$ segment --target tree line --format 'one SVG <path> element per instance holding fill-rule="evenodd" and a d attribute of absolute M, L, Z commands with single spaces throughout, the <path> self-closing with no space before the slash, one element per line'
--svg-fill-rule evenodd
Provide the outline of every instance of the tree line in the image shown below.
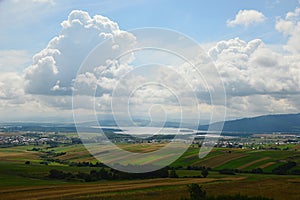
<path fill-rule="evenodd" d="M 49 171 L 49 178 L 65 180 L 90 182 L 102 180 L 121 180 L 140 179 L 161 178 L 165 178 L 175 176 L 166 168 L 162 168 L 162 169 L 151 172 L 145 173 L 127 173 L 112 169 L 108 169 L 103 167 L 99 170 L 91 170 L 90 173 L 79 172 L 75 174 L 74 173 L 61 171 L 62 170 L 53 169 Z"/>
<path fill-rule="evenodd" d="M 298 169 L 293 169 L 296 165 L 297 167 L 297 163 L 292 161 L 290 161 L 282 165 L 276 167 L 270 172 L 264 172 L 263 169 L 259 168 L 255 168 L 251 170 L 247 170 L 231 169 L 224 169 L 218 170 L 220 174 L 223 174 L 234 175 L 237 173 L 244 173 L 263 174 L 268 174 L 285 175 L 289 174 L 294 175 L 300 175 L 300 170 Z"/>

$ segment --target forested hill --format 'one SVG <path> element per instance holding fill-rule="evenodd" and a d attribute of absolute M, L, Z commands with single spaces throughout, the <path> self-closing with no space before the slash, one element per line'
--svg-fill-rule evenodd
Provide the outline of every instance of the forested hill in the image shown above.
<path fill-rule="evenodd" d="M 300 135 L 300 113 L 298 114 L 291 114 L 269 115 L 261 116 L 250 118 L 246 118 L 228 121 L 225 121 L 223 129 L 224 132 L 234 132 L 257 133 L 271 133 L 275 132 L 292 133 L 299 133 Z M 211 124 L 211 131 L 212 129 L 213 131 L 214 127 L 219 127 L 221 123 L 220 122 L 216 122 L 216 123 Z M 204 125 L 199 127 L 200 130 L 207 130 L 208 126 L 209 125 Z"/>

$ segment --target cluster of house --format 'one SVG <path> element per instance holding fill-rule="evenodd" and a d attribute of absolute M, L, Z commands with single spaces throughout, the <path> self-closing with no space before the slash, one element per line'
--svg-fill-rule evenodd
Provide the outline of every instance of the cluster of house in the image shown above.
<path fill-rule="evenodd" d="M 17 134 L 19 135 L 9 135 L 1 136 L 0 134 L 0 145 L 25 145 L 36 144 L 34 145 L 41 144 L 60 143 L 70 143 L 72 142 L 70 138 L 66 137 L 60 137 L 46 136 L 37 137 L 25 134 L 23 135 Z"/>

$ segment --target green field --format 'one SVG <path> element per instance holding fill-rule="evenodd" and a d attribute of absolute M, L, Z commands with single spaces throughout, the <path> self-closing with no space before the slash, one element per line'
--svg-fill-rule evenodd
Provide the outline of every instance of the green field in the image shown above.
<path fill-rule="evenodd" d="M 82 145 L 66 145 L 53 148 L 45 146 L 22 146 L 16 147 L 0 148 L 0 199 L 125 199 L 168 199 L 180 199 L 183 197 L 188 197 L 188 191 L 186 185 L 190 183 L 198 183 L 204 186 L 208 193 L 216 195 L 221 194 L 233 194 L 240 193 L 250 195 L 259 195 L 269 197 L 276 199 L 283 199 L 288 196 L 288 199 L 299 199 L 300 195 L 299 189 L 300 183 L 300 175 L 279 175 L 269 174 L 273 169 L 290 161 L 296 162 L 298 164 L 291 169 L 299 169 L 300 163 L 300 155 L 299 146 L 290 146 L 288 150 L 260 150 L 215 148 L 205 157 L 201 159 L 198 158 L 199 149 L 195 147 L 190 148 L 176 161 L 169 167 L 175 167 L 178 178 L 164 178 L 140 180 L 123 180 L 88 182 L 58 180 L 48 178 L 49 172 L 52 168 L 66 172 L 76 173 L 81 172 L 88 173 L 96 167 L 86 167 L 68 166 L 73 162 L 87 162 L 96 163 L 95 158 L 89 154 Z M 162 147 L 162 144 L 119 144 L 120 147 L 133 152 L 147 152 L 156 150 Z M 265 174 L 239 173 L 232 175 L 220 174 L 217 170 L 226 169 L 238 169 L 246 172 L 256 168 L 261 168 Z M 199 178 L 202 171 L 192 168 L 204 166 L 212 168 L 207 178 Z M 32 151 L 33 148 L 39 148 L 39 151 Z M 51 162 L 46 159 L 57 159 Z M 24 164 L 27 160 L 31 164 Z M 47 161 L 47 166 L 43 162 Z"/>
<path fill-rule="evenodd" d="M 270 172 L 276 167 L 290 161 L 296 162 L 299 167 L 300 163 L 300 151 L 294 149 L 283 151 L 285 150 L 250 150 L 217 148 L 213 149 L 205 158 L 199 159 L 198 156 L 198 149 L 190 148 L 183 156 L 171 165 L 174 167 L 190 165 L 193 166 L 204 166 L 212 168 L 213 170 L 230 169 L 240 169 L 245 171 L 250 170 L 257 168 L 262 168 L 266 172 Z"/>

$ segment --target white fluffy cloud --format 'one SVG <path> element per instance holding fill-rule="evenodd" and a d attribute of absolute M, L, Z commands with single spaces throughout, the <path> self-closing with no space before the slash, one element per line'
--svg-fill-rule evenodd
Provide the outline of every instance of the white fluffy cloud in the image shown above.
<path fill-rule="evenodd" d="M 163 70 L 158 69 L 135 72 L 134 67 L 131 62 L 136 55 L 129 54 L 120 58 L 119 61 L 111 60 L 121 52 L 124 52 L 135 44 L 135 37 L 130 33 L 120 30 L 117 23 L 113 22 L 107 18 L 99 15 L 92 17 L 91 18 L 87 12 L 75 10 L 70 13 L 67 20 L 61 22 L 62 30 L 60 34 L 49 42 L 46 48 L 41 51 L 34 56 L 32 65 L 24 70 L 25 88 L 26 93 L 33 95 L 46 106 L 64 109 L 72 109 L 71 95 L 74 92 L 81 97 L 76 98 L 76 109 L 94 109 L 93 96 L 96 88 L 96 102 L 95 107 L 98 113 L 111 112 L 111 104 L 112 94 L 117 85 L 120 92 L 115 99 L 130 95 L 128 92 L 133 91 L 146 82 L 161 82 L 172 87 L 173 91 L 177 95 L 183 95 L 182 103 L 185 108 L 190 110 L 189 115 L 193 117 L 192 112 L 196 114 L 196 109 L 190 108 L 193 96 L 191 90 L 194 89 L 198 92 L 202 92 L 207 93 L 207 90 L 203 89 L 203 80 L 197 80 L 196 72 L 189 69 L 190 65 L 180 67 L 171 74 L 169 69 Z M 138 105 L 135 110 L 136 115 L 143 116 L 155 103 L 164 106 L 168 112 L 172 111 L 173 116 L 177 116 L 179 106 L 175 96 L 166 89 L 158 87 L 147 87 L 134 93 L 131 99 L 131 103 Z M 190 49 L 186 50 L 195 56 L 190 55 L 191 57 L 201 60 L 202 55 L 197 55 L 197 52 Z M 77 73 L 82 62 L 88 55 L 90 56 L 87 62 L 84 69 Z M 165 57 L 164 52 L 160 52 L 157 58 L 159 63 Z M 100 49 L 90 53 L 95 46 L 105 41 Z M 191 80 L 192 84 L 191 86 L 184 82 L 183 74 L 185 74 L 185 78 Z M 173 39 L 180 40 L 177 38 L 170 38 L 167 45 L 173 45 Z M 139 58 L 142 60 L 147 56 L 148 51 L 147 53 Z M 171 60 L 165 60 L 166 63 L 173 61 L 173 56 Z M 123 82 L 118 81 L 126 76 Z M 121 104 L 120 101 L 116 104 Z"/>
<path fill-rule="evenodd" d="M 24 77 L 16 72 L 5 72 L 0 74 L 0 106 L 1 114 L 0 121 L 13 120 L 18 120 L 25 119 L 30 120 L 30 117 L 35 117 L 43 115 L 43 116 L 48 117 L 52 115 L 57 115 L 57 108 L 65 108 L 67 103 L 70 108 L 70 102 L 66 102 L 66 99 L 55 96 L 38 96 L 32 95 L 25 93 L 24 88 Z M 58 111 L 62 114 L 65 112 L 62 110 Z M 5 113 L 10 113 L 7 117 Z"/>
<path fill-rule="evenodd" d="M 285 44 L 285 49 L 291 52 L 296 53 L 300 53 L 300 8 L 296 8 L 293 12 L 288 12 L 285 17 L 286 18 L 279 18 L 276 23 L 276 29 L 283 34 L 288 37 L 288 41 L 286 45 Z"/>
<path fill-rule="evenodd" d="M 243 117 L 255 116 L 260 115 L 264 115 L 267 113 L 293 113 L 298 112 L 298 107 L 285 95 L 284 97 L 278 98 L 277 98 L 273 96 L 261 94 L 262 95 L 241 96 L 231 97 L 229 102 L 228 105 L 228 118 L 236 118 L 236 116 Z M 295 97 L 299 99 L 299 96 Z"/>
<path fill-rule="evenodd" d="M 209 52 L 213 59 L 214 59 L 227 86 L 227 92 L 231 94 L 231 95 L 240 96 L 252 94 L 266 94 L 292 92 L 300 92 L 300 84 L 297 79 L 298 74 L 300 70 L 296 68 L 297 62 L 296 57 L 291 55 L 284 55 L 273 51 L 265 45 L 262 41 L 258 39 L 246 42 L 237 38 L 226 41 L 221 41 L 213 48 Z"/>
<path fill-rule="evenodd" d="M 116 43 L 128 43 L 128 46 L 135 39 L 128 33 L 120 30 L 117 24 L 105 17 L 98 15 L 90 17 L 88 13 L 83 11 L 75 10 L 70 13 L 67 20 L 61 22 L 62 30 L 60 34 L 49 42 L 47 47 L 33 57 L 33 64 L 26 69 L 25 69 L 26 91 L 33 94 L 51 95 L 70 95 L 72 91 L 72 85 L 79 67 L 85 58 L 95 46 L 106 40 L 106 39 L 113 38 Z M 97 65 L 97 61 L 95 61 L 94 65 Z M 104 54 L 100 56 L 105 58 Z M 115 48 L 117 52 L 119 50 Z M 101 53 L 105 54 L 105 51 Z"/>
<path fill-rule="evenodd" d="M 274 113 L 297 112 L 297 106 L 294 101 L 289 99 L 288 94 L 292 94 L 293 98 L 300 97 L 300 83 L 299 78 L 300 70 L 299 65 L 300 61 L 300 57 L 296 55 L 286 55 L 278 53 L 267 47 L 262 41 L 258 39 L 246 42 L 238 38 L 225 41 L 221 41 L 209 51 L 209 53 L 215 62 L 223 79 L 226 89 L 229 107 L 237 116 L 241 116 L 245 113 L 255 115 L 255 114 Z"/>
<path fill-rule="evenodd" d="M 231 27 L 237 26 L 238 25 L 242 25 L 247 27 L 248 26 L 252 24 L 256 24 L 263 23 L 266 19 L 266 18 L 263 13 L 260 12 L 255 10 L 240 10 L 235 17 L 235 19 L 231 20 L 227 20 L 227 25 Z"/>
<path fill-rule="evenodd" d="M 107 39 L 112 39 L 112 43 L 108 44 L 105 48 L 111 48 L 116 55 L 125 48 L 129 49 L 136 39 L 133 35 L 127 32 L 120 30 L 118 24 L 105 17 L 98 15 L 92 17 L 86 12 L 76 10 L 71 12 L 66 20 L 61 23 L 62 29 L 61 33 L 50 41 L 47 46 L 33 57 L 32 64 L 25 69 L 23 76 L 15 73 L 0 74 L 0 102 L 2 106 L 17 104 L 21 104 L 39 107 L 46 112 L 52 112 L 57 109 L 62 112 L 72 108 L 71 95 L 74 90 L 74 85 L 81 91 L 82 99 L 78 99 L 78 109 L 94 109 L 94 103 L 98 113 L 105 114 L 111 112 L 111 94 L 120 79 L 126 75 L 127 79 L 119 86 L 131 90 L 138 89 L 132 94 L 131 103 L 137 105 L 132 112 L 137 115 L 151 109 L 154 104 L 164 105 L 153 110 L 161 116 L 162 108 L 168 111 L 170 115 L 175 116 L 179 113 L 177 101 L 171 91 L 157 86 L 135 88 L 150 80 L 172 86 L 177 95 L 182 95 L 182 106 L 191 113 L 197 111 L 190 107 L 192 95 L 196 95 L 202 108 L 208 113 L 213 109 L 210 105 L 208 90 L 205 80 L 216 80 L 215 76 L 206 73 L 210 66 L 203 67 L 201 72 L 207 75 L 204 80 L 200 80 L 196 72 L 186 63 L 181 64 L 174 72 L 156 69 L 129 74 L 134 68 L 130 63 L 135 56 L 127 58 L 121 64 L 111 60 L 112 55 L 107 55 L 105 51 L 96 54 L 90 62 L 90 68 L 83 71 L 76 77 L 78 69 L 85 58 L 94 47 Z M 300 107 L 299 101 L 300 95 L 300 57 L 298 53 L 300 48 L 298 40 L 300 33 L 299 19 L 300 9 L 296 10 L 287 14 L 284 19 L 278 19 L 275 27 L 289 38 L 286 47 L 291 53 L 287 54 L 278 53 L 269 48 L 261 39 L 254 39 L 247 42 L 237 38 L 216 43 L 208 52 L 215 63 L 224 82 L 228 101 L 229 115 L 233 117 L 271 113 L 297 112 Z M 228 21 L 228 26 L 243 25 L 247 26 L 256 23 L 261 23 L 266 19 L 263 14 L 256 11 L 244 10 L 239 12 L 234 20 Z M 92 102 L 94 97 L 83 97 L 96 90 L 96 102 Z M 146 58 L 151 59 L 157 56 L 150 53 L 139 58 Z M 22 60 L 22 52 L 7 52 L 17 56 Z M 167 65 L 168 57 L 164 57 L 163 52 L 160 52 L 161 58 L 166 58 L 163 64 Z M 202 59 L 201 55 L 197 56 L 192 52 L 196 61 Z M 221 89 L 221 85 L 214 85 L 212 89 L 217 90 Z M 215 103 L 222 109 L 218 99 L 214 99 Z M 12 61 L 11 65 L 18 65 Z M 191 95 L 192 89 L 196 92 Z"/>
<path fill-rule="evenodd" d="M 22 86 L 23 84 L 23 80 L 21 76 L 16 73 L 10 72 L 12 73 L 2 73 L 0 76 L 0 100 L 6 100 L 9 102 L 7 103 L 19 104 L 24 102 L 24 91 Z"/>

